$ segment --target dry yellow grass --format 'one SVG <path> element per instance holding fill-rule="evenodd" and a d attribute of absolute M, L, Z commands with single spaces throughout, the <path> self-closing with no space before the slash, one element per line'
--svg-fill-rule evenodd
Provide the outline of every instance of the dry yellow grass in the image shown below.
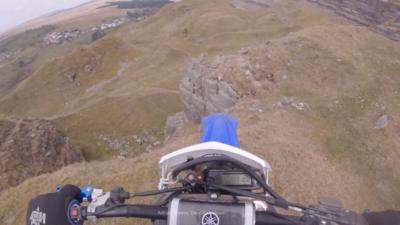
<path fill-rule="evenodd" d="M 219 58 L 211 60 L 216 70 L 209 76 L 216 77 L 221 75 L 232 84 L 234 88 L 245 96 L 237 108 L 233 112 L 242 118 L 241 136 L 249 145 L 248 149 L 258 150 L 266 158 L 276 162 L 275 167 L 279 169 L 276 184 L 290 196 L 301 201 L 315 200 L 319 196 L 329 194 L 344 200 L 349 207 L 361 209 L 372 206 L 379 208 L 398 208 L 400 204 L 400 194 L 399 190 L 400 178 L 398 162 L 400 158 L 400 142 L 394 138 L 398 133 L 400 119 L 397 113 L 400 109 L 398 84 L 400 80 L 397 74 L 400 70 L 400 45 L 364 28 L 333 24 L 329 27 L 319 26 L 305 29 L 282 38 L 274 40 L 267 45 L 250 48 L 248 53 Z M 374 128 L 375 121 L 383 114 L 389 115 L 391 121 L 385 129 L 379 130 Z M 284 96 L 294 99 L 287 103 L 281 103 Z M 252 78 L 245 74 L 247 68 L 251 68 Z M 248 60 L 249 64 L 243 70 L 243 63 Z"/>
<path fill-rule="evenodd" d="M 97 132 L 119 136 L 135 133 L 144 128 L 160 131 L 167 115 L 179 110 L 179 97 L 177 90 L 182 74 L 185 59 L 205 53 L 211 60 L 215 55 L 236 54 L 241 47 L 254 46 L 250 53 L 255 62 L 264 66 L 264 70 L 255 71 L 261 86 L 248 82 L 238 64 L 232 63 L 233 71 L 220 71 L 233 86 L 244 93 L 251 88 L 256 94 L 244 96 L 232 113 L 240 119 L 239 134 L 243 148 L 257 154 L 270 162 L 273 168 L 272 185 L 291 201 L 313 203 L 322 195 L 337 197 L 343 200 L 346 207 L 358 210 L 367 209 L 400 208 L 398 161 L 400 157 L 398 136 L 400 119 L 398 113 L 400 109 L 399 95 L 400 45 L 361 27 L 356 27 L 306 1 L 291 0 L 279 1 L 268 8 L 256 8 L 245 5 L 237 5 L 237 1 L 187 0 L 164 7 L 157 15 L 137 24 L 127 24 L 107 38 L 74 52 L 47 65 L 1 102 L 0 112 L 8 115 L 53 117 L 78 143 L 86 147 L 87 156 L 96 153 L 97 143 L 93 136 Z M 189 125 L 182 134 L 170 144 L 150 153 L 146 153 L 134 159 L 105 161 L 73 165 L 55 173 L 34 178 L 0 194 L 0 224 L 22 224 L 24 212 L 28 199 L 39 193 L 50 191 L 59 183 L 90 183 L 108 188 L 120 183 L 133 191 L 144 190 L 155 186 L 157 174 L 157 160 L 163 154 L 176 148 L 197 142 L 199 134 L 199 125 Z M 82 72 L 85 60 L 93 55 L 101 54 L 104 49 L 108 50 L 103 58 L 103 64 L 90 75 Z M 83 76 L 81 86 L 71 83 L 58 73 L 64 69 L 77 69 Z M 309 106 L 306 110 L 298 110 L 291 106 L 275 106 L 284 96 L 293 97 Z M 99 82 L 111 80 L 121 68 L 121 63 L 128 63 L 128 67 L 119 78 L 109 82 L 96 91 L 85 92 Z M 374 123 L 383 112 L 391 116 L 389 124 L 384 130 L 373 129 Z M 143 221 L 118 220 L 105 224 L 143 224 Z M 109 157 L 110 150 L 103 146 L 99 146 L 101 159 Z M 275 74 L 275 82 L 264 80 L 268 74 Z M 156 101 L 156 112 L 148 113 Z M 67 106 L 59 103 L 67 100 L 72 102 Z"/>
<path fill-rule="evenodd" d="M 25 213 L 28 201 L 33 197 L 39 194 L 54 191 L 56 186 L 60 184 L 70 184 L 81 185 L 90 184 L 96 187 L 106 190 L 110 190 L 116 186 L 121 185 L 127 190 L 135 192 L 155 189 L 158 181 L 158 159 L 165 153 L 184 146 L 194 143 L 198 136 L 189 135 L 184 138 L 178 140 L 154 152 L 144 154 L 133 159 L 119 160 L 113 160 L 105 162 L 94 162 L 70 165 L 52 174 L 45 174 L 35 178 L 26 181 L 16 188 L 12 188 L 0 193 L 0 223 L 6 225 L 20 225 L 25 224 Z M 108 220 L 101 224 L 116 224 L 120 225 L 127 224 L 143 224 L 145 221 L 131 220 Z M 132 202 L 148 202 L 151 200 L 141 199 L 137 199 Z"/>
<path fill-rule="evenodd" d="M 110 110 L 100 106 L 105 102 L 118 98 L 131 99 L 135 96 L 142 96 L 154 89 L 166 92 L 168 106 L 163 114 L 150 114 L 145 121 L 165 121 L 167 115 L 179 111 L 180 97 L 176 94 L 174 98 L 169 92 L 177 90 L 182 75 L 185 59 L 204 53 L 211 55 L 232 53 L 244 47 L 284 36 L 301 28 L 315 25 L 314 18 L 319 18 L 319 24 L 341 22 L 337 18 L 326 14 L 316 7 L 306 2 L 290 1 L 279 2 L 268 8 L 243 9 L 228 1 L 198 1 L 188 0 L 166 6 L 155 15 L 139 23 L 127 24 L 106 37 L 88 46 L 82 47 L 65 56 L 50 61 L 40 68 L 12 92 L 1 100 L 0 113 L 11 116 L 22 117 L 45 117 L 74 124 L 75 129 L 68 129 L 68 124 L 60 123 L 70 136 L 74 137 L 75 142 L 84 146 L 85 153 L 93 158 L 101 159 L 115 153 L 106 146 L 97 155 L 90 154 L 97 151 L 97 141 L 91 138 L 95 135 L 86 123 L 79 122 L 88 120 L 96 124 L 99 133 L 112 136 L 108 129 L 110 125 L 123 119 L 134 121 L 146 114 L 143 109 L 120 118 L 119 110 L 123 111 L 126 104 L 121 104 Z M 161 134 L 163 129 L 162 122 L 155 123 L 147 122 L 147 128 Z M 148 101 L 136 102 L 132 100 L 130 107 L 147 108 L 152 104 Z M 84 71 L 85 65 L 93 61 L 98 62 L 96 67 L 90 74 Z M 120 132 L 120 136 L 136 134 L 138 126 L 132 125 L 130 129 L 126 129 L 124 133 Z M 69 81 L 66 75 L 70 72 L 78 73 L 76 82 Z"/>

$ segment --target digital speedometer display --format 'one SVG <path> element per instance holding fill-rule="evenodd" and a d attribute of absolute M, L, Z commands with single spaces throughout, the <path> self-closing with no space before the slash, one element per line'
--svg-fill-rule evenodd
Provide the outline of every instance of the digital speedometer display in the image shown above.
<path fill-rule="evenodd" d="M 252 180 L 250 176 L 246 174 L 240 173 L 225 173 L 221 175 L 222 181 L 222 185 L 231 186 L 252 186 Z"/>

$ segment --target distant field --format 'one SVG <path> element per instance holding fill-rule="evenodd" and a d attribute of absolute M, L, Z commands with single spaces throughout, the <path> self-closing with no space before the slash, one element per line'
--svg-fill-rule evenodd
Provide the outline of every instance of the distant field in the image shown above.
<path fill-rule="evenodd" d="M 171 3 L 171 1 L 165 0 L 152 0 L 142 1 L 132 0 L 130 1 L 123 1 L 107 2 L 107 5 L 101 7 L 99 8 L 110 7 L 117 7 L 121 9 L 144 8 L 151 7 L 156 7 L 158 8 L 163 6 L 166 4 Z"/>
<path fill-rule="evenodd" d="M 52 31 L 56 29 L 56 25 L 47 25 L 38 28 L 32 29 L 30 29 L 18 34 L 0 41 L 0 52 L 9 51 L 14 51 L 18 49 L 25 48 L 32 46 L 37 46 L 41 42 L 43 37 Z"/>
<path fill-rule="evenodd" d="M 83 25 L 87 24 L 88 25 L 92 24 L 96 21 L 100 21 L 102 18 L 106 18 L 112 16 L 124 16 L 126 12 L 114 7 L 100 8 L 109 2 L 113 2 L 113 0 L 94 0 L 87 3 L 77 7 L 70 9 L 61 11 L 57 13 L 41 17 L 38 18 L 21 25 L 2 34 L 3 38 L 9 37 L 29 29 L 33 29 L 44 26 L 49 25 L 57 24 L 61 26 L 76 24 Z"/>

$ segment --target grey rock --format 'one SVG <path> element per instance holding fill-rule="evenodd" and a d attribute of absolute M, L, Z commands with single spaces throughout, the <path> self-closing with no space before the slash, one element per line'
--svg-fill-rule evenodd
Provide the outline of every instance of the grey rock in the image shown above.
<path fill-rule="evenodd" d="M 295 98 L 293 97 L 283 96 L 282 101 L 281 99 L 281 104 L 284 106 L 292 104 L 295 100 Z"/>
<path fill-rule="evenodd" d="M 34 56 L 30 57 L 22 57 L 20 60 L 19 58 L 18 65 L 20 68 L 25 67 L 31 64 L 35 61 L 36 57 Z"/>
<path fill-rule="evenodd" d="M 92 41 L 94 41 L 98 40 L 102 38 L 106 35 L 106 32 L 102 30 L 98 29 L 97 30 L 93 30 L 92 37 Z"/>
<path fill-rule="evenodd" d="M 88 64 L 84 66 L 84 70 L 88 73 L 90 73 L 94 70 L 95 66 L 94 64 Z"/>
<path fill-rule="evenodd" d="M 277 71 L 274 73 L 275 77 L 281 78 L 283 80 L 289 79 L 288 78 L 289 73 L 288 70 L 280 70 L 278 71 Z"/>
<path fill-rule="evenodd" d="M 141 9 L 134 9 L 130 11 L 127 11 L 127 17 L 131 19 L 137 20 L 141 18 L 146 17 L 151 14 L 153 10 L 149 8 L 145 8 Z"/>
<path fill-rule="evenodd" d="M 167 118 L 166 123 L 164 130 L 164 136 L 165 138 L 164 143 L 165 143 L 174 135 L 176 131 L 183 127 L 185 123 L 187 120 L 185 113 L 181 112 L 178 112 L 178 113 L 174 115 Z"/>
<path fill-rule="evenodd" d="M 201 57 L 196 59 L 193 59 L 187 63 L 185 75 L 180 85 L 180 90 L 183 106 L 183 110 L 187 118 L 191 120 L 199 121 L 202 117 L 211 113 L 224 112 L 228 111 L 237 103 L 239 96 L 229 83 L 223 80 L 221 75 L 218 80 L 208 77 L 214 71 L 213 67 L 203 61 Z"/>
<path fill-rule="evenodd" d="M 307 103 L 299 101 L 299 100 L 295 98 L 297 97 L 293 97 L 283 96 L 281 100 L 273 105 L 273 107 L 285 107 L 290 106 L 300 111 L 307 110 L 311 110 L 311 108 Z"/>
<path fill-rule="evenodd" d="M 11 53 L 7 51 L 5 52 L 0 53 L 0 63 L 10 58 L 11 57 Z"/>
<path fill-rule="evenodd" d="M 292 105 L 291 106 L 298 110 L 302 111 L 311 108 L 308 106 L 309 105 L 303 102 L 294 102 L 290 104 Z"/>
<path fill-rule="evenodd" d="M 112 28 L 118 27 L 122 25 L 125 21 L 125 19 L 123 18 L 117 18 L 109 22 L 101 24 L 98 29 L 102 30 L 106 30 Z M 94 30 L 93 27 L 92 29 Z"/>
<path fill-rule="evenodd" d="M 377 129 L 382 129 L 386 127 L 389 123 L 389 118 L 387 114 L 385 114 L 383 115 L 377 119 L 377 121 L 375 123 L 374 128 Z"/>
<path fill-rule="evenodd" d="M 134 135 L 132 136 L 134 140 L 137 144 L 142 145 L 143 143 L 143 142 L 142 138 L 138 137 L 140 136 Z"/>
<path fill-rule="evenodd" d="M 98 139 L 103 141 L 106 144 L 112 149 L 118 152 L 120 157 L 121 156 L 126 157 L 128 154 L 130 147 L 130 141 L 125 138 L 114 138 L 109 136 L 103 135 L 98 135 Z"/>
<path fill-rule="evenodd" d="M 77 73 L 75 72 L 69 72 L 65 75 L 68 79 L 68 80 L 72 82 L 76 80 L 77 78 Z"/>
<path fill-rule="evenodd" d="M 78 29 L 71 29 L 73 30 L 69 30 L 58 32 L 53 32 L 46 36 L 43 41 L 45 46 L 55 45 L 59 45 L 65 43 L 63 42 L 71 41 L 79 37 L 81 33 L 82 32 Z"/>
<path fill-rule="evenodd" d="M 18 49 L 14 51 L 6 51 L 0 52 L 0 63 L 4 63 L 2 62 L 9 60 L 13 60 L 17 54 L 19 54 L 22 50 L 23 49 Z"/>
<path fill-rule="evenodd" d="M 97 139 L 107 145 L 111 149 L 117 152 L 119 157 L 125 158 L 132 155 L 135 152 L 131 151 L 135 149 L 137 150 L 139 149 L 149 151 L 158 146 L 161 145 L 161 142 L 147 131 L 145 131 L 139 135 L 135 135 L 118 137 L 114 137 L 102 134 L 97 135 Z"/>

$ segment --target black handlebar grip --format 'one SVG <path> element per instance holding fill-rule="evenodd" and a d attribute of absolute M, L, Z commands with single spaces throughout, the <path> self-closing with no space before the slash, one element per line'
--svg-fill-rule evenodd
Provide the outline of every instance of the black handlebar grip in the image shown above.
<path fill-rule="evenodd" d="M 400 225 L 400 211 L 391 210 L 387 210 L 387 211 L 380 212 L 376 212 L 364 213 L 363 215 L 364 217 L 367 221 L 369 225 Z"/>
<path fill-rule="evenodd" d="M 297 225 L 301 224 L 300 217 L 295 216 L 291 216 L 285 215 L 286 216 L 281 216 L 275 213 L 269 212 L 256 212 L 256 225 Z"/>

